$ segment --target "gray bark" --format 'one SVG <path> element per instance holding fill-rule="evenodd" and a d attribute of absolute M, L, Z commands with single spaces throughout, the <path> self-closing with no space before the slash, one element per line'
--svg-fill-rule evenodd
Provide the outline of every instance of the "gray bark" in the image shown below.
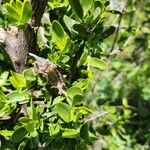
<path fill-rule="evenodd" d="M 34 30 L 34 27 L 39 27 L 40 25 L 41 19 L 42 17 L 47 4 L 47 1 L 49 0 L 31 0 L 32 10 L 32 17 L 30 23 L 29 22 L 25 29 L 15 29 L 15 31 L 12 30 L 8 31 L 5 30 L 1 28 L 0 31 L 0 46 L 4 48 L 4 49 L 8 55 L 16 72 L 18 72 L 20 73 L 27 68 L 26 64 L 29 52 L 36 53 L 37 51 L 37 45 L 36 34 Z"/>

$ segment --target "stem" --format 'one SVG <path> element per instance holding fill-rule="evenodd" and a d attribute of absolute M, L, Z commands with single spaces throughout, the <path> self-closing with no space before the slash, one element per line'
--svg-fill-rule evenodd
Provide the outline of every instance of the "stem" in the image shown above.
<path fill-rule="evenodd" d="M 118 26 L 116 31 L 115 34 L 114 40 L 112 44 L 110 52 L 112 52 L 114 49 L 115 44 L 117 40 L 120 27 L 123 14 L 121 14 L 123 13 L 119 14 Z"/>

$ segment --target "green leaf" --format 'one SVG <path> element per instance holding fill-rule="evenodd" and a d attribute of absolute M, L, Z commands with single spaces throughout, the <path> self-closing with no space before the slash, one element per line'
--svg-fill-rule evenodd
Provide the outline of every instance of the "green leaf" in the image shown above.
<path fill-rule="evenodd" d="M 22 12 L 22 1 L 18 0 L 16 0 L 16 5 L 15 3 L 10 5 L 14 5 L 12 6 L 16 7 L 17 10 L 20 15 Z"/>
<path fill-rule="evenodd" d="M 67 55 L 62 55 L 62 59 L 61 62 L 63 63 L 67 63 L 69 61 L 70 57 Z"/>
<path fill-rule="evenodd" d="M 81 5 L 79 1 L 80 0 L 69 0 L 69 3 L 72 8 L 79 18 L 82 19 L 83 17 L 83 10 Z"/>
<path fill-rule="evenodd" d="M 19 11 L 16 10 L 12 5 L 13 4 L 7 3 L 5 6 L 9 14 L 15 18 L 16 20 L 20 19 L 20 16 Z"/>
<path fill-rule="evenodd" d="M 28 1 L 30 0 L 24 0 L 22 6 L 22 18 L 21 22 L 23 23 L 28 21 L 31 16 L 32 11 L 30 2 Z M 19 1 L 20 0 L 18 0 L 18 1 Z"/>
<path fill-rule="evenodd" d="M 13 85 L 15 89 L 20 90 L 26 87 L 26 81 L 23 75 L 18 73 L 12 72 L 11 71 L 12 76 L 10 77 L 10 81 L 12 85 Z"/>
<path fill-rule="evenodd" d="M 87 79 L 80 79 L 79 81 L 75 81 L 73 84 L 73 86 L 78 87 L 83 91 L 85 91 L 88 87 L 90 83 L 91 82 Z"/>
<path fill-rule="evenodd" d="M 88 51 L 85 47 L 84 51 L 81 56 L 79 61 L 78 62 L 77 66 L 80 67 L 80 66 L 85 64 L 87 60 L 88 52 Z"/>
<path fill-rule="evenodd" d="M 73 104 L 74 105 L 78 105 L 80 102 L 80 105 L 83 100 L 83 94 L 82 90 L 78 87 L 72 86 L 74 87 L 69 88 L 66 93 L 68 98 L 69 100 L 70 98 L 71 106 Z M 76 96 L 77 95 L 79 96 Z"/>
<path fill-rule="evenodd" d="M 9 19 L 7 20 L 11 20 L 11 22 L 18 22 L 18 18 L 16 16 L 12 16 L 12 15 L 8 13 L 9 14 L 5 14 L 5 17 Z"/>
<path fill-rule="evenodd" d="M 0 130 L 0 135 L 5 136 L 3 137 L 8 137 L 12 136 L 12 135 L 14 131 L 6 130 Z"/>
<path fill-rule="evenodd" d="M 30 100 L 30 96 L 29 93 L 25 92 L 21 92 L 16 91 L 12 92 L 8 94 L 7 94 L 6 98 L 7 96 L 8 102 L 12 102 L 10 103 L 15 102 L 20 102 L 29 101 Z"/>
<path fill-rule="evenodd" d="M 6 119 L 11 117 L 7 116 L 11 113 L 12 113 L 12 110 L 13 112 L 16 107 L 16 103 L 9 103 L 6 97 L 4 98 L 6 99 L 1 99 L 0 102 L 0 120 L 6 120 Z"/>
<path fill-rule="evenodd" d="M 107 38 L 114 33 L 116 28 L 114 26 L 110 26 L 109 28 L 102 33 L 102 38 L 106 39 Z"/>
<path fill-rule="evenodd" d="M 86 15 L 89 10 L 92 6 L 93 2 L 93 0 L 80 0 L 84 13 L 84 17 Z"/>
<path fill-rule="evenodd" d="M 73 30 L 72 28 L 74 24 L 80 24 L 75 20 L 73 19 L 68 16 L 64 15 L 63 19 L 66 26 L 70 32 Z"/>
<path fill-rule="evenodd" d="M 27 129 L 30 134 L 34 132 L 36 130 L 35 125 L 35 121 L 31 121 L 24 126 L 26 129 Z"/>
<path fill-rule="evenodd" d="M 89 79 L 93 79 L 93 75 L 90 64 L 88 64 L 87 69 L 88 70 L 84 72 L 87 74 L 87 75 Z M 83 69 L 83 71 L 84 71 L 84 70 Z"/>
<path fill-rule="evenodd" d="M 35 107 L 33 103 L 33 102 L 32 98 L 30 102 L 31 113 L 32 114 L 30 114 L 32 119 L 36 121 L 37 119 L 38 121 L 38 115 Z"/>
<path fill-rule="evenodd" d="M 1 102 L 4 101 L 6 102 L 7 99 L 5 95 L 1 90 L 0 92 L 0 100 Z"/>
<path fill-rule="evenodd" d="M 28 69 L 23 72 L 24 76 L 25 79 L 29 81 L 35 81 L 36 80 L 36 76 L 35 72 L 31 71 L 33 70 Z"/>
<path fill-rule="evenodd" d="M 74 24 L 73 27 L 74 31 L 78 32 L 79 39 L 80 38 L 86 39 L 90 36 L 89 35 L 88 31 L 85 25 L 81 24 Z"/>
<path fill-rule="evenodd" d="M 74 87 L 74 86 L 70 88 L 67 90 L 67 94 L 72 100 L 74 96 L 78 94 L 83 95 L 83 94 L 82 90 L 78 87 Z"/>
<path fill-rule="evenodd" d="M 76 105 L 81 105 L 82 104 L 84 99 L 83 95 L 79 94 L 78 94 L 74 96 L 73 99 L 73 103 L 74 107 Z"/>
<path fill-rule="evenodd" d="M 71 107 L 67 104 L 60 102 L 60 103 L 55 105 L 54 109 L 56 113 L 58 113 L 59 116 L 66 122 L 70 122 L 70 119 Z"/>
<path fill-rule="evenodd" d="M 67 36 L 63 28 L 59 22 L 55 20 L 54 22 L 53 20 L 52 27 L 52 39 L 53 41 L 60 50 L 63 51 L 67 43 Z"/>
<path fill-rule="evenodd" d="M 15 131 L 14 132 L 11 138 L 11 139 L 13 143 L 17 143 L 21 141 L 28 133 L 29 132 L 25 129 L 27 128 L 22 127 L 20 128 Z"/>
<path fill-rule="evenodd" d="M 62 137 L 65 138 L 76 138 L 78 136 L 79 132 L 78 130 L 72 129 L 63 128 L 62 131 Z"/>
<path fill-rule="evenodd" d="M 30 0 L 24 0 L 23 2 L 19 0 L 13 1 L 15 0 L 11 0 L 8 4 L 7 2 L 5 6 L 7 10 L 7 13 L 5 15 L 7 19 L 11 22 L 17 24 L 15 25 L 22 27 L 20 26 L 24 26 L 31 17 L 32 9 L 31 10 L 31 5 L 29 1 Z"/>
<path fill-rule="evenodd" d="M 108 65 L 103 61 L 95 57 L 92 57 L 88 56 L 87 60 L 89 65 L 91 66 L 99 69 L 104 70 L 108 69 Z"/>
<path fill-rule="evenodd" d="M 49 5 L 51 9 L 54 9 L 62 7 L 66 7 L 68 4 L 68 0 L 49 0 L 48 2 L 48 6 Z"/>
<path fill-rule="evenodd" d="M 92 111 L 86 107 L 75 107 L 75 111 L 74 109 L 75 113 L 80 113 L 84 115 L 88 115 L 88 114 L 92 113 Z"/>
<path fill-rule="evenodd" d="M 85 140 L 88 141 L 89 141 L 89 128 L 87 123 L 86 123 L 84 124 L 83 124 L 80 130 L 80 137 Z"/>
<path fill-rule="evenodd" d="M 49 125 L 49 130 L 50 136 L 54 136 L 58 134 L 60 132 L 61 128 L 59 124 L 53 124 L 53 123 Z"/>
<path fill-rule="evenodd" d="M 27 124 L 33 120 L 27 117 L 21 117 L 20 119 L 19 117 L 19 122 L 23 124 Z"/>
<path fill-rule="evenodd" d="M 22 143 L 21 142 L 18 148 L 18 150 L 25 150 L 26 146 L 28 142 L 28 141 L 27 137 L 26 139 L 24 139 Z"/>
<path fill-rule="evenodd" d="M 9 74 L 9 72 L 8 71 L 4 71 L 0 76 L 0 86 L 2 86 L 6 84 Z"/>
<path fill-rule="evenodd" d="M 61 96 L 59 96 L 55 98 L 52 105 L 54 106 L 55 105 L 63 101 L 65 98 Z"/>

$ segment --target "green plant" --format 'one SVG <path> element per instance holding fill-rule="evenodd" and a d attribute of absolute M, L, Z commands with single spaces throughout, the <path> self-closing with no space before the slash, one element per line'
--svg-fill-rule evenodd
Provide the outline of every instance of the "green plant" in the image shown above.
<path fill-rule="evenodd" d="M 92 113 L 92 110 L 85 106 L 84 94 L 93 78 L 93 68 L 104 70 L 108 68 L 107 63 L 101 59 L 102 53 L 100 46 L 102 42 L 112 34 L 114 33 L 116 27 L 110 26 L 103 26 L 105 10 L 108 6 L 108 2 L 89 0 L 91 1 L 82 0 L 72 1 L 74 0 L 64 1 L 45 1 L 40 5 L 33 1 L 24 0 L 24 1 L 17 0 L 17 1 L 12 0 L 9 2 L 3 2 L 1 6 L 7 11 L 5 12 L 1 12 L 4 18 L 3 21 L 9 25 L 4 28 L 11 28 L 8 32 L 2 29 L 2 34 L 7 35 L 2 37 L 2 48 L 9 56 L 15 71 L 5 71 L 5 69 L 1 69 L 0 89 L 1 87 L 0 96 L 1 103 L 0 106 L 0 118 L 2 121 L 0 124 L 1 149 L 15 149 L 22 150 L 27 148 L 34 149 L 87 149 L 87 147 L 91 142 L 97 138 L 84 117 Z M 34 60 L 28 57 L 29 51 L 31 56 L 35 57 L 35 69 L 26 69 L 27 65 L 32 67 Z M 2 51 L 3 58 L 1 62 L 6 61 L 7 56 L 6 57 Z M 5 43 L 7 36 L 8 36 L 12 39 Z M 12 47 L 8 45 L 9 41 L 13 45 Z M 62 79 L 62 75 L 66 75 L 66 78 Z M 39 16 L 43 17 L 42 22 Z M 61 83 L 61 91 L 57 92 L 60 88 Z M 46 68 L 47 63 L 50 68 Z M 16 25 L 17 29 L 13 27 L 11 27 Z M 34 54 L 37 54 L 41 57 L 38 57 Z M 26 61 L 27 56 L 29 61 Z"/>

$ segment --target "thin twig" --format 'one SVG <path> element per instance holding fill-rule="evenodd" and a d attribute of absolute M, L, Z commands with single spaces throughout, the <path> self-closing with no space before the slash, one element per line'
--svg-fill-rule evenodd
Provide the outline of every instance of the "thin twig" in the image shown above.
<path fill-rule="evenodd" d="M 116 31 L 115 34 L 114 40 L 112 44 L 110 52 L 112 52 L 114 49 L 115 44 L 117 40 L 119 31 L 121 24 L 121 22 L 123 14 L 121 12 L 119 15 L 118 26 Z"/>

